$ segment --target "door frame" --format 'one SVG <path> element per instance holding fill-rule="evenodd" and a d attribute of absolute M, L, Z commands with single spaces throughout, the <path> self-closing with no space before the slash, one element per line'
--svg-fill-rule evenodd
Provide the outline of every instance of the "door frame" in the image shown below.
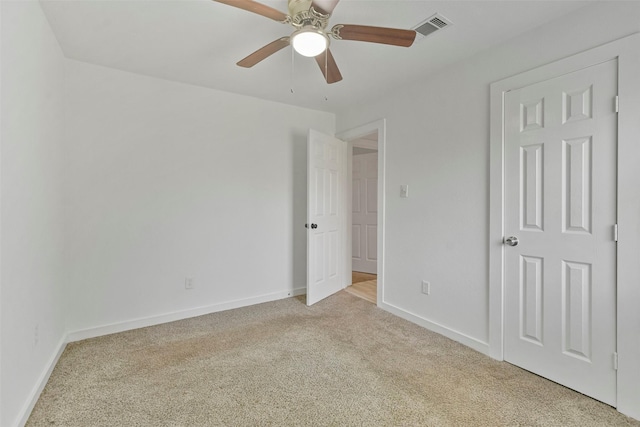
<path fill-rule="evenodd" d="M 637 184 L 640 180 L 640 168 L 636 167 L 640 159 L 640 123 L 637 119 L 640 115 L 640 71 L 640 32 L 618 40 L 491 84 L 490 91 L 490 210 L 489 251 L 489 356 L 499 360 L 504 360 L 504 207 L 504 96 L 506 92 L 566 74 L 614 59 L 618 61 L 618 90 L 620 110 L 618 114 L 617 221 L 620 232 L 617 248 L 617 343 L 618 362 L 617 383 L 617 407 L 619 411 L 640 420 L 640 342 L 637 338 L 636 325 L 640 324 L 640 267 L 635 255 L 640 253 L 640 199 L 637 195 Z"/>
<path fill-rule="evenodd" d="M 378 139 L 377 145 L 378 155 L 378 171 L 377 206 L 378 210 L 377 217 L 377 306 L 380 307 L 383 301 L 384 289 L 385 218 L 385 157 L 386 135 L 386 119 L 381 119 L 340 133 L 336 136 L 347 143 L 346 172 L 344 186 L 345 203 L 343 205 L 345 209 L 343 217 L 345 234 L 344 239 L 344 288 L 352 284 L 352 181 L 352 173 L 353 141 L 377 131 Z"/>

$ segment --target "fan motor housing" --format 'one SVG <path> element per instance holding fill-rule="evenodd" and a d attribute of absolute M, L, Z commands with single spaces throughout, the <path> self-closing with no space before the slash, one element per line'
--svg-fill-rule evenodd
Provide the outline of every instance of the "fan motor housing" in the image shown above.
<path fill-rule="evenodd" d="M 327 27 L 330 16 L 330 14 L 325 15 L 315 10 L 312 6 L 312 2 L 309 0 L 289 0 L 289 23 L 296 28 L 313 27 L 319 30 L 323 30 Z"/>
<path fill-rule="evenodd" d="M 311 0 L 289 0 L 288 3 L 289 16 L 294 17 L 301 12 L 310 10 L 311 4 Z"/>

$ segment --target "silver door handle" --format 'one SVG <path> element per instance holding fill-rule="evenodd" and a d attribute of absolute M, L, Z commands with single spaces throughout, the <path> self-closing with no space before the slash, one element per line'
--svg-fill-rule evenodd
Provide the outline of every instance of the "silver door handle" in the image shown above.
<path fill-rule="evenodd" d="M 505 239 L 505 243 L 510 246 L 517 246 L 519 242 L 518 238 L 514 236 L 510 236 Z"/>

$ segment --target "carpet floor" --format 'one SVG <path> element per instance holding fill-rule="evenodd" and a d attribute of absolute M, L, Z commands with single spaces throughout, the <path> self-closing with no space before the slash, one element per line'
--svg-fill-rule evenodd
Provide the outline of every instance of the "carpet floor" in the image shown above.
<path fill-rule="evenodd" d="M 326 426 L 640 426 L 640 422 L 629 419 L 608 406 L 506 363 L 493 360 L 464 346 L 383 311 L 368 302 L 343 291 L 311 307 L 305 307 L 304 297 L 292 298 L 87 340 L 68 345 L 32 413 L 27 426 Z"/>

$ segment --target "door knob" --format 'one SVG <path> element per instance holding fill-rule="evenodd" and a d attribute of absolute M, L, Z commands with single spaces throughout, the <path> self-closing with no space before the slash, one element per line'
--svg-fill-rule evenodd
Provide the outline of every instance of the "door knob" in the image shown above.
<path fill-rule="evenodd" d="M 519 242 L 518 238 L 514 236 L 510 236 L 505 239 L 505 243 L 510 246 L 517 246 Z"/>
<path fill-rule="evenodd" d="M 318 225 L 316 224 L 311 224 L 311 228 L 313 229 L 317 229 L 318 227 Z"/>

